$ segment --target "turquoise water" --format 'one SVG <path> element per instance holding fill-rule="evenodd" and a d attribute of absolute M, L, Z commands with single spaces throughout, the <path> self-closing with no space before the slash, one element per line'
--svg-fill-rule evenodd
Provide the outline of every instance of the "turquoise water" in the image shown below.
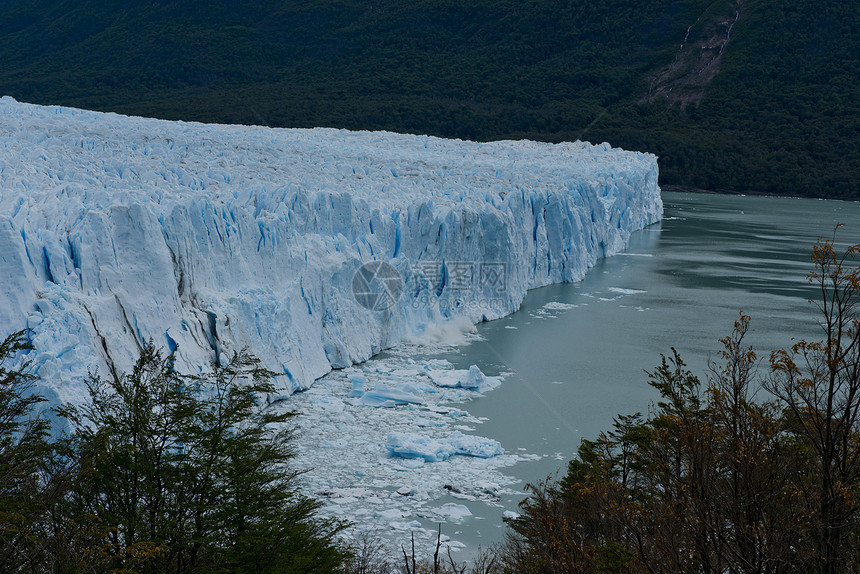
<path fill-rule="evenodd" d="M 476 363 L 486 374 L 509 373 L 501 387 L 463 406 L 472 414 L 487 418 L 474 434 L 495 438 L 508 450 L 542 455 L 540 460 L 521 463 L 507 470 L 525 484 L 562 471 L 583 438 L 593 438 L 620 413 L 645 412 L 656 396 L 647 383 L 646 369 L 653 369 L 673 345 L 695 373 L 703 375 L 710 355 L 718 351 L 718 339 L 729 333 L 740 309 L 752 316 L 751 342 L 765 361 L 770 350 L 790 345 L 792 337 L 818 338 L 815 308 L 808 300 L 816 294 L 806 280 L 811 247 L 820 236 L 831 237 L 836 223 L 846 223 L 837 236 L 837 243 L 860 242 L 860 203 L 781 198 L 665 193 L 665 220 L 634 235 L 626 252 L 600 262 L 581 283 L 551 286 L 530 292 L 520 311 L 503 319 L 478 325 L 483 339 L 443 356 L 460 369 Z M 514 510 L 522 495 L 504 497 L 504 508 L 493 509 L 479 503 L 469 505 L 475 516 L 448 533 L 472 546 L 493 544 L 503 538 L 502 510 Z"/>

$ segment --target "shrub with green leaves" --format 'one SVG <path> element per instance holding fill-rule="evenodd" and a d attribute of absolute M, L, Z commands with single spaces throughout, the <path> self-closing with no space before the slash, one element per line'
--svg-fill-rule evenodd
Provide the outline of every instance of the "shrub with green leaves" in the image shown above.
<path fill-rule="evenodd" d="M 272 390 L 272 373 L 261 368 L 257 359 L 243 352 L 201 376 L 185 376 L 176 371 L 173 354 L 165 356 L 151 344 L 145 347 L 131 374 L 110 381 L 92 375 L 87 382 L 91 403 L 59 409 L 72 430 L 62 445 L 67 456 L 79 464 L 76 483 L 68 495 L 67 508 L 71 522 L 90 516 L 105 528 L 99 555 L 108 570 L 119 572 L 332 572 L 338 568 L 344 557 L 332 541 L 341 524 L 313 517 L 319 504 L 297 492 L 297 471 L 291 468 L 293 427 L 287 423 L 294 413 L 275 414 L 260 408 L 259 397 Z"/>
<path fill-rule="evenodd" d="M 45 400 L 41 396 L 32 392 L 37 377 L 32 375 L 30 363 L 13 366 L 19 354 L 32 348 L 26 337 L 26 333 L 22 331 L 10 335 L 0 342 L 0 571 L 12 572 L 30 567 L 40 554 L 41 543 L 33 527 L 43 516 L 46 502 L 47 484 L 45 474 L 51 459 L 51 447 L 48 441 L 49 425 L 43 418 L 33 416 L 34 407 Z"/>

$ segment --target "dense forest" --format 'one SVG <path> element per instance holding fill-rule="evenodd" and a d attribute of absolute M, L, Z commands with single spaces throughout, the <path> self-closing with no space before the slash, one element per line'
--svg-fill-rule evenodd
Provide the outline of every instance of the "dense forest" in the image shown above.
<path fill-rule="evenodd" d="M 353 129 L 379 129 L 481 140 L 528 138 L 549 141 L 581 139 L 656 153 L 660 158 L 662 183 L 716 190 L 860 199 L 860 4 L 830 0 L 765 1 L 761 0 L 649 0 L 633 3 L 617 0 L 419 0 L 414 2 L 342 0 L 247 1 L 22 0 L 0 3 L 0 93 L 31 103 L 66 105 L 160 118 L 292 127 L 332 126 Z"/>

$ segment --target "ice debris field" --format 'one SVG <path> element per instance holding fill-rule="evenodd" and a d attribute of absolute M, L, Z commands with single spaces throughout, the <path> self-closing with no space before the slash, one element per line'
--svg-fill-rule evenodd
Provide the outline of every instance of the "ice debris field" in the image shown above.
<path fill-rule="evenodd" d="M 444 546 L 456 551 L 467 545 L 457 537 L 470 527 L 469 521 L 483 520 L 482 511 L 469 509 L 474 504 L 503 508 L 503 497 L 517 494 L 512 488 L 518 481 L 504 473 L 504 468 L 538 456 L 520 452 L 508 454 L 498 441 L 473 434 L 481 421 L 462 408 L 466 402 L 482 396 L 477 387 L 437 386 L 431 381 L 438 375 L 454 380 L 480 370 L 475 367 L 468 370 L 453 369 L 449 361 L 432 357 L 446 346 L 437 343 L 429 345 L 402 345 L 386 353 L 386 357 L 325 375 L 307 391 L 268 407 L 274 409 L 297 409 L 300 434 L 297 463 L 310 470 L 302 477 L 308 492 L 323 502 L 322 514 L 348 520 L 357 526 L 347 531 L 345 537 L 361 540 L 364 535 L 380 541 L 395 555 L 400 545 L 410 546 L 413 535 L 419 555 L 432 554 L 437 535 L 436 524 L 443 524 Z M 407 388 L 411 397 L 370 403 L 361 399 L 393 387 Z"/>
<path fill-rule="evenodd" d="M 365 372 L 353 366 L 397 344 L 428 342 L 452 327 L 501 317 L 516 310 L 531 287 L 579 280 L 597 260 L 622 250 L 632 232 L 660 219 L 662 212 L 655 156 L 580 142 L 557 144 L 517 141 L 479 143 L 382 132 L 351 132 L 333 129 L 280 129 L 173 122 L 26 104 L 0 97 L 0 334 L 27 328 L 35 350 L 30 355 L 42 380 L 41 392 L 54 402 L 83 400 L 87 371 L 106 374 L 127 372 L 147 340 L 177 352 L 177 366 L 190 373 L 246 347 L 279 375 L 272 408 L 308 408 L 303 417 L 316 416 L 301 444 L 317 469 L 325 465 L 329 506 L 348 506 L 356 518 L 368 518 L 393 529 L 416 527 L 405 508 L 430 504 L 434 487 L 393 493 L 399 503 L 366 516 L 378 499 L 375 486 L 396 484 L 392 474 L 407 469 L 426 478 L 422 484 L 435 485 L 430 467 L 473 480 L 463 495 L 492 500 L 505 478 L 488 470 L 516 462 L 497 441 L 472 435 L 470 415 L 451 404 L 490 390 L 501 382 L 475 368 L 458 372 L 447 365 L 401 365 L 398 377 Z M 354 443 L 370 466 L 332 456 L 325 432 L 345 428 L 374 437 Z M 336 490 L 339 473 L 366 472 L 364 491 Z M 439 520 L 462 520 L 468 511 L 454 504 L 420 511 Z"/>

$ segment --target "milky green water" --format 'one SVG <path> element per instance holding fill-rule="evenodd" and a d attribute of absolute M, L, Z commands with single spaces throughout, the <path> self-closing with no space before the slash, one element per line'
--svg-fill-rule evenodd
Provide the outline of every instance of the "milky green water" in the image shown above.
<path fill-rule="evenodd" d="M 543 455 L 541 460 L 521 463 L 508 470 L 524 484 L 563 470 L 583 438 L 593 438 L 620 413 L 645 412 L 657 394 L 647 385 L 644 370 L 654 368 L 673 345 L 695 373 L 703 374 L 709 357 L 719 349 L 718 339 L 729 333 L 740 309 L 753 317 L 750 340 L 765 361 L 770 350 L 790 345 L 792 337 L 818 338 L 815 307 L 807 301 L 816 294 L 804 278 L 811 269 L 809 254 L 816 239 L 831 236 L 836 223 L 846 223 L 837 236 L 837 243 L 860 243 L 860 203 L 783 198 L 664 193 L 664 221 L 635 234 L 626 252 L 600 262 L 581 283 L 546 287 L 530 292 L 520 311 L 503 319 L 478 325 L 483 339 L 444 356 L 461 369 L 477 363 L 487 374 L 510 373 L 499 388 L 463 406 L 471 413 L 487 419 L 474 433 L 498 439 L 507 450 Z M 474 516 L 447 533 L 471 546 L 492 544 L 503 538 L 502 510 L 515 510 L 521 496 L 508 496 L 502 501 L 506 508 L 490 509 L 478 502 L 469 504 Z"/>

